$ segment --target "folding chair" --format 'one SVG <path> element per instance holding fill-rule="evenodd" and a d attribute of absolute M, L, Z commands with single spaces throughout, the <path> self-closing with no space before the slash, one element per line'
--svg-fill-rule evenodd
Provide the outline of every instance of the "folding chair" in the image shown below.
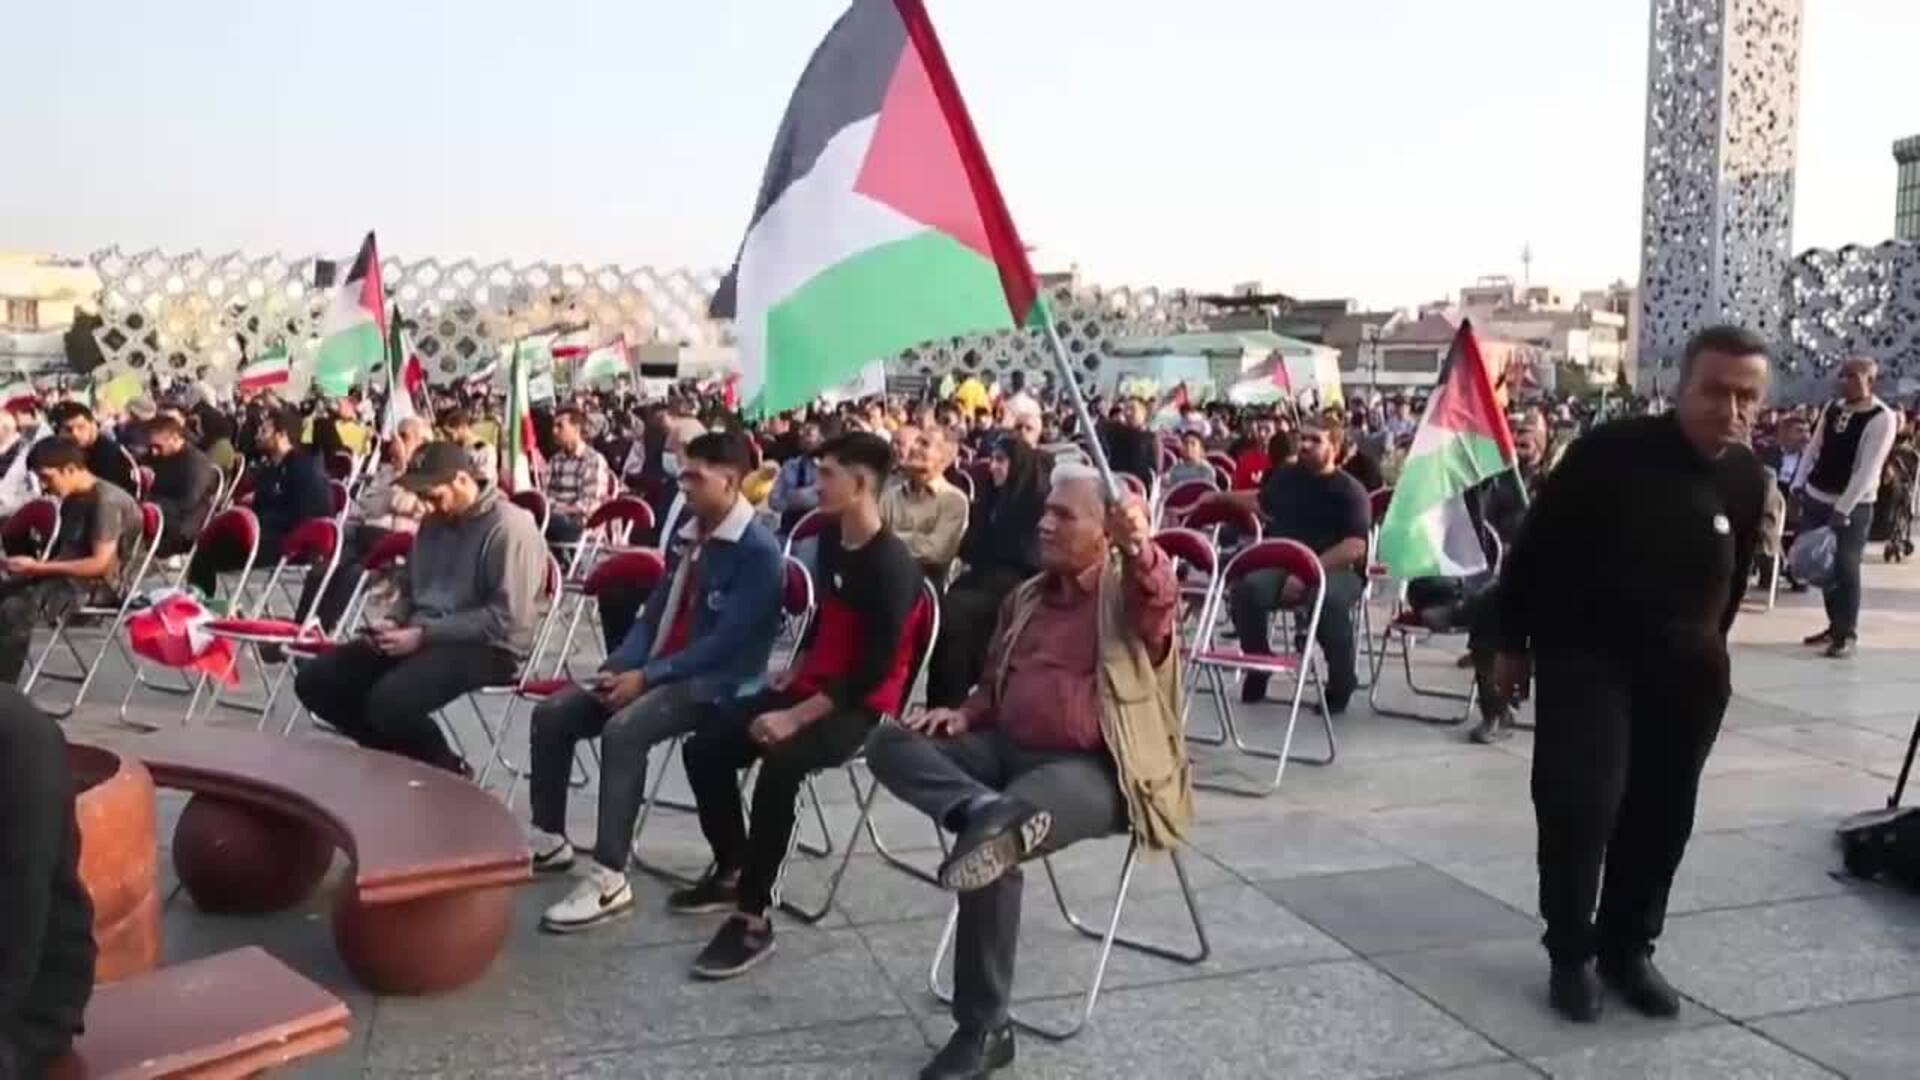
<path fill-rule="evenodd" d="M 350 494 L 346 483 L 338 479 L 328 479 L 333 518 L 339 521 L 343 521 L 350 505 Z"/>
<path fill-rule="evenodd" d="M 693 879 L 647 861 L 640 853 L 639 839 L 654 806 L 686 812 L 696 812 L 697 806 L 662 798 L 659 793 L 685 736 L 677 736 L 667 742 L 660 764 L 647 785 L 643 802 L 630 843 L 629 864 L 661 879 L 689 885 Z M 782 603 L 783 617 L 795 632 L 794 641 L 802 641 L 816 611 L 816 593 L 811 573 L 798 559 L 786 555 Z M 802 849 L 815 854 L 825 854 L 830 848 L 830 835 L 822 807 L 816 797 L 814 807 L 822 835 L 829 838 L 828 844 L 815 849 L 802 844 Z M 742 785 L 744 790 L 747 778 L 743 776 Z"/>
<path fill-rule="evenodd" d="M 326 473 L 332 481 L 344 484 L 355 476 L 358 461 L 350 451 L 335 451 L 326 455 L 323 465 Z"/>
<path fill-rule="evenodd" d="M 602 502 L 586 520 L 580 540 L 552 546 L 573 549 L 573 556 L 567 567 L 567 589 L 578 594 L 580 580 L 593 568 L 592 557 L 602 548 L 624 546 L 635 542 L 636 537 L 645 537 L 653 531 L 655 520 L 652 508 L 643 500 L 634 496 L 616 496 Z"/>
<path fill-rule="evenodd" d="M 136 597 L 136 587 L 152 566 L 163 530 L 163 515 L 160 507 L 143 502 L 141 536 L 130 563 L 118 577 L 122 584 L 117 602 L 109 604 L 79 604 L 64 614 L 53 625 L 50 638 L 21 687 L 22 692 L 30 695 L 36 682 L 41 678 L 78 684 L 73 699 L 65 707 L 51 707 L 38 702 L 42 710 L 58 718 L 70 716 L 82 703 L 110 649 L 118 651 L 131 669 L 136 661 L 118 636 Z M 100 620 L 106 620 L 101 640 L 91 659 L 84 658 L 72 634 L 83 623 L 99 624 Z M 46 665 L 56 646 L 63 646 L 78 665 L 79 674 L 45 671 Z"/>
<path fill-rule="evenodd" d="M 283 663 L 270 677 L 263 650 L 270 646 L 282 650 L 289 645 L 329 637 L 313 611 L 298 611 L 299 597 L 310 577 L 317 575 L 312 593 L 316 605 L 326 591 L 339 564 L 342 544 L 341 527 L 336 519 L 311 519 L 297 526 L 281 543 L 281 556 L 266 580 L 251 611 L 240 616 L 214 619 L 208 625 L 209 633 L 240 646 L 233 664 L 237 668 L 241 656 L 251 655 L 266 694 L 260 703 L 222 701 L 226 688 L 203 677 L 202 688 L 213 687 L 207 708 L 209 712 L 223 705 L 239 711 L 258 711 L 257 728 L 263 731 L 291 668 Z M 297 580 L 287 581 L 288 569 L 298 570 Z M 287 601 L 285 608 L 275 609 L 276 596 Z M 188 716 L 194 713 L 190 702 Z"/>
<path fill-rule="evenodd" d="M 1231 478 L 1238 464 L 1231 455 L 1223 451 L 1216 450 L 1206 453 L 1206 460 L 1215 468 L 1216 474 L 1224 473 L 1228 479 L 1226 483 L 1222 484 L 1221 490 L 1231 490 Z"/>
<path fill-rule="evenodd" d="M 972 476 L 958 465 L 950 465 L 944 475 L 945 479 L 964 494 L 970 504 L 975 498 L 975 486 Z"/>
<path fill-rule="evenodd" d="M 845 838 L 838 863 L 828 877 L 823 898 L 812 908 L 783 896 L 782 881 L 776 880 L 773 891 L 776 902 L 782 910 L 808 924 L 818 923 L 827 915 L 851 861 L 860 833 L 865 829 L 878 845 L 871 823 L 871 812 L 881 784 L 872 778 L 863 794 L 856 767 L 864 762 L 864 753 L 858 753 L 838 768 L 844 772 L 853 794 L 858 813 Z M 907 675 L 899 698 L 881 718 L 880 723 L 890 723 L 903 714 L 913 695 L 940 632 L 940 595 L 932 582 L 923 580 L 921 595 L 909 617 L 905 639 L 911 651 Z M 823 769 L 808 776 L 803 791 L 812 802 L 824 833 L 826 824 L 815 780 Z M 831 854 L 833 846 L 831 834 L 826 832 L 828 842 L 822 855 Z"/>
<path fill-rule="evenodd" d="M 510 497 L 510 501 L 526 510 L 534 516 L 540 532 L 544 536 L 550 521 L 550 505 L 545 495 L 538 490 L 528 489 L 514 492 Z"/>
<path fill-rule="evenodd" d="M 537 677 L 537 665 L 545 650 L 560 610 L 562 572 L 558 560 L 549 555 L 540 599 L 547 607 L 539 620 L 530 650 L 512 679 L 499 685 L 484 687 L 463 696 L 476 716 L 483 734 L 491 744 L 489 760 L 476 777 L 476 783 L 483 787 L 487 784 L 495 767 L 503 767 L 516 780 L 525 773 L 507 757 L 507 745 L 518 704 L 527 699 L 522 696 L 523 689 Z M 505 698 L 505 706 L 497 732 L 488 721 L 483 703 L 486 698 Z"/>
<path fill-rule="evenodd" d="M 370 596 L 379 583 L 403 568 L 412 548 L 415 535 L 410 532 L 391 532 L 385 536 L 361 559 L 362 574 L 342 611 L 331 637 L 303 636 L 286 642 L 281 646 L 296 673 L 301 664 L 330 651 L 346 640 L 363 625 Z M 306 709 L 297 703 L 282 730 L 282 735 L 290 735 Z"/>
<path fill-rule="evenodd" d="M 1372 602 L 1376 594 L 1376 587 L 1386 588 L 1391 586 L 1391 572 L 1385 565 L 1375 561 L 1378 550 L 1379 530 L 1391 502 L 1394 489 L 1390 486 L 1369 493 L 1370 519 L 1371 523 L 1367 539 L 1366 574 L 1365 584 L 1358 605 L 1358 641 L 1361 657 L 1367 660 L 1365 685 L 1371 688 L 1378 667 L 1379 651 L 1374 640 Z"/>
<path fill-rule="evenodd" d="M 1156 527 L 1177 526 L 1183 523 L 1184 516 L 1202 499 L 1221 490 L 1211 481 L 1195 479 L 1181 482 L 1165 490 L 1155 509 L 1154 520 Z"/>
<path fill-rule="evenodd" d="M 1264 523 L 1257 512 L 1243 505 L 1228 493 L 1203 494 L 1186 513 L 1181 523 L 1182 527 L 1198 531 L 1210 537 L 1216 549 L 1223 552 L 1230 548 L 1234 551 L 1264 538 Z M 1231 538 L 1237 542 L 1230 545 L 1225 542 Z"/>
<path fill-rule="evenodd" d="M 1415 676 L 1412 664 L 1412 651 L 1416 641 L 1437 638 L 1455 638 L 1461 642 L 1460 649 L 1465 650 L 1468 629 L 1434 630 L 1423 624 L 1415 611 L 1406 605 L 1404 582 L 1399 589 L 1391 619 L 1381 632 L 1380 639 L 1373 653 L 1368 700 L 1371 708 L 1380 715 L 1439 726 L 1456 727 L 1470 719 L 1478 696 L 1478 680 L 1471 678 L 1465 692 L 1422 685 Z M 1459 704 L 1459 712 L 1437 715 L 1415 710 L 1393 708 L 1382 704 L 1380 698 L 1381 675 L 1396 644 L 1407 689 L 1416 697 Z M 1496 575 L 1503 559 L 1503 549 L 1497 535 L 1486 529 L 1485 534 L 1492 553 L 1491 565 Z M 1527 726 L 1516 723 L 1515 727 L 1525 730 Z"/>
<path fill-rule="evenodd" d="M 0 545 L 7 554 L 29 554 L 42 559 L 49 557 L 60 528 L 61 514 L 59 501 L 49 497 L 40 497 L 25 503 L 0 526 Z"/>
<path fill-rule="evenodd" d="M 151 467 L 140 465 L 135 472 L 137 490 L 134 494 L 137 499 L 143 502 L 148 498 L 155 480 L 155 474 Z"/>
<path fill-rule="evenodd" d="M 1118 478 L 1130 494 L 1142 500 L 1144 504 L 1151 506 L 1151 495 L 1147 485 L 1138 477 L 1130 473 L 1119 473 Z"/>
<path fill-rule="evenodd" d="M 240 570 L 232 579 L 227 593 L 226 606 L 234 612 L 245 612 L 248 586 L 259 555 L 261 535 L 257 519 L 251 510 L 243 506 L 235 506 L 218 512 L 196 541 L 195 550 L 229 544 L 243 552 Z M 198 695 L 202 688 L 203 679 L 183 679 L 182 685 L 172 686 L 147 680 L 146 662 L 136 659 L 132 678 L 123 697 L 119 712 L 120 722 L 139 728 L 151 730 L 152 726 L 135 720 L 130 716 L 131 699 L 136 688 L 142 687 L 177 696 Z M 224 575 L 216 577 L 216 595 L 205 598 L 208 610 L 217 610 L 220 602 L 218 588 L 228 583 Z M 187 712 L 190 718 L 194 706 L 191 701 Z M 250 474 L 242 474 L 242 481 Z"/>
<path fill-rule="evenodd" d="M 785 541 L 783 547 L 783 555 L 793 558 L 793 549 L 801 542 L 816 536 L 834 521 L 833 517 L 815 509 L 808 512 L 797 521 Z"/>
<path fill-rule="evenodd" d="M 556 661 L 550 679 L 537 681 L 524 689 L 538 701 L 574 682 L 562 674 L 571 671 L 572 647 L 577 631 L 586 613 L 602 593 L 613 588 L 650 592 L 666 579 L 664 555 L 653 549 L 638 549 L 621 552 L 598 562 L 582 583 L 570 588 L 578 598 L 556 651 Z M 545 683 L 555 681 L 561 684 L 545 690 L 539 688 Z"/>
<path fill-rule="evenodd" d="M 1325 573 L 1315 552 L 1292 540 L 1270 539 L 1256 542 L 1235 554 L 1215 580 L 1195 646 L 1191 668 L 1196 677 L 1187 684 L 1182 707 L 1184 723 L 1200 678 L 1206 678 L 1212 690 L 1220 723 L 1219 733 L 1202 735 L 1188 729 L 1187 740 L 1215 747 L 1230 742 L 1243 755 L 1276 762 L 1272 783 L 1260 791 L 1197 781 L 1195 784 L 1231 793 L 1263 798 L 1278 790 L 1288 761 L 1319 766 L 1333 763 L 1338 751 L 1330 714 L 1322 700 L 1318 708 L 1329 748 L 1324 758 L 1295 757 L 1290 750 L 1307 683 L 1312 680 L 1317 693 L 1324 694 L 1324 687 L 1311 653 L 1322 616 L 1326 593 Z M 1305 652 L 1278 651 L 1267 655 L 1246 653 L 1237 641 L 1232 649 L 1216 644 L 1214 637 L 1216 620 L 1232 589 L 1252 573 L 1278 569 L 1308 589 L 1305 626 L 1295 628 L 1308 644 Z M 1246 743 L 1236 727 L 1229 674 L 1249 673 L 1290 676 L 1294 681 L 1282 744 L 1276 749 Z M 1281 634 L 1284 649 L 1294 635 Z"/>

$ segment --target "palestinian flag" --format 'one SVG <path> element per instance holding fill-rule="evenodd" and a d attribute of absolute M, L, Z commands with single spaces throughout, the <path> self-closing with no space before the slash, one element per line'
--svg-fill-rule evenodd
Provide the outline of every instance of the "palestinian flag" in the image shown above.
<path fill-rule="evenodd" d="M 290 381 L 290 364 L 288 354 L 284 345 L 277 345 L 270 348 L 260 356 L 242 365 L 237 372 L 237 384 L 240 390 L 257 392 L 285 385 Z"/>
<path fill-rule="evenodd" d="M 630 353 L 625 339 L 623 335 L 610 343 L 587 352 L 576 373 L 576 378 L 578 382 L 611 381 L 621 376 L 631 376 Z"/>
<path fill-rule="evenodd" d="M 1451 345 L 1437 387 L 1428 402 L 1379 531 L 1378 557 L 1400 581 L 1429 576 L 1460 576 L 1488 569 L 1485 553 L 1465 500 L 1466 491 L 1515 466 L 1514 442 L 1470 322 L 1463 322 Z"/>
<path fill-rule="evenodd" d="M 741 394 L 749 409 L 763 414 L 788 410 L 854 378 L 864 367 L 931 339 L 1036 325 L 1045 317 L 1032 271 L 922 0 L 855 0 L 812 55 L 778 130 L 754 213 L 734 267 L 713 300 L 713 315 L 734 318 L 742 372 Z"/>
<path fill-rule="evenodd" d="M 327 396 L 343 396 L 368 372 L 386 366 L 387 328 L 386 303 L 374 233 L 368 232 L 345 280 L 337 289 L 320 325 L 321 338 L 314 373 L 314 382 Z"/>

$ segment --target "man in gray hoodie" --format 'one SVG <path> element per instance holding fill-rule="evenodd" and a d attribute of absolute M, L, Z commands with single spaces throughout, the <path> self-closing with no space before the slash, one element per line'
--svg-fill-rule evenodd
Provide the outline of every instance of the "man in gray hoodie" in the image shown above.
<path fill-rule="evenodd" d="M 532 645 L 549 558 L 535 519 L 492 487 L 482 488 L 469 453 L 456 444 L 435 441 L 417 451 L 398 485 L 420 497 L 427 508 L 402 580 L 402 596 L 386 619 L 370 625 L 361 636 L 302 667 L 295 681 L 296 696 L 314 715 L 364 746 L 400 754 L 450 771 L 469 772 L 467 764 L 451 749 L 433 719 L 434 712 L 456 698 L 484 686 L 509 684 Z"/>

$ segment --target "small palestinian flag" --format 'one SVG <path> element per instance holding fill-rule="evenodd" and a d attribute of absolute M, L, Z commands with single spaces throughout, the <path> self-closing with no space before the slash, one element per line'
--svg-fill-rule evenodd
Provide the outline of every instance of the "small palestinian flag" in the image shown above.
<path fill-rule="evenodd" d="M 577 371 L 577 379 L 582 382 L 612 381 L 621 376 L 631 376 L 630 353 L 625 339 L 622 335 L 610 343 L 587 352 Z"/>
<path fill-rule="evenodd" d="M 237 385 L 241 390 L 257 392 L 285 385 L 290 379 L 290 364 L 287 352 L 283 345 L 275 345 L 260 356 L 242 365 L 237 372 Z"/>
<path fill-rule="evenodd" d="M 368 372 L 385 367 L 387 340 L 386 302 L 374 233 L 367 233 L 345 281 L 338 288 L 321 322 L 321 337 L 313 379 L 324 395 L 343 396 Z"/>
<path fill-rule="evenodd" d="M 812 55 L 776 136 L 754 214 L 734 267 L 714 298 L 713 315 L 734 318 L 742 371 L 741 393 L 751 411 L 770 413 L 793 408 L 855 377 L 867 366 L 929 339 L 1037 325 L 1045 317 L 1036 282 L 922 0 L 855 0 Z"/>
<path fill-rule="evenodd" d="M 1463 322 L 1453 341 L 1436 388 L 1428 401 L 1380 529 L 1378 554 L 1396 579 L 1473 574 L 1488 569 L 1485 551 L 1464 497 L 1468 490 L 1514 467 L 1516 461 L 1513 439 L 1470 322 Z"/>

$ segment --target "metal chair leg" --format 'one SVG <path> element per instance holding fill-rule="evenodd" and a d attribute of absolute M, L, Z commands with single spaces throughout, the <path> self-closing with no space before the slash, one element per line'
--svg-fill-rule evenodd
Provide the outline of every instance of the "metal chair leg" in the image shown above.
<path fill-rule="evenodd" d="M 1067 1041 L 1080 1033 L 1093 1015 L 1114 946 L 1190 965 L 1204 962 L 1212 953 L 1195 896 L 1177 849 L 1170 853 L 1196 937 L 1196 948 L 1184 950 L 1119 934 L 1118 930 L 1138 858 L 1138 841 L 1132 840 L 1124 857 L 1112 911 L 1104 929 L 1087 925 L 1074 914 L 1064 896 L 1050 859 L 1042 859 L 1058 908 L 1072 929 L 1102 943 L 1077 1019 L 1065 1027 L 1042 1025 L 1010 1010 L 1008 1020 L 1025 1030 L 1050 1041 Z M 953 945 L 959 912 L 957 900 L 947 919 L 929 970 L 929 990 L 944 1005 L 953 1004 L 953 994 L 941 985 L 940 970 Z"/>
<path fill-rule="evenodd" d="M 1402 670 L 1409 690 L 1418 697 L 1427 697 L 1460 702 L 1467 706 L 1457 715 L 1438 716 L 1413 710 L 1389 707 L 1381 703 L 1379 695 L 1381 684 L 1378 672 L 1369 693 L 1369 704 L 1378 715 L 1446 727 L 1458 727 L 1469 718 L 1478 685 L 1471 686 L 1466 693 L 1424 688 L 1416 682 L 1411 664 L 1412 638 L 1405 630 L 1390 625 L 1383 635 L 1383 649 L 1388 641 L 1398 641 Z"/>
<path fill-rule="evenodd" d="M 867 825 L 879 783 L 876 777 L 863 797 L 853 763 L 843 766 L 858 807 L 858 817 L 849 831 L 838 861 L 828 880 L 823 898 L 817 906 L 809 907 L 788 899 L 777 886 L 778 905 L 782 910 L 808 924 L 815 924 L 823 920 L 830 911 L 839 887 L 850 864 L 860 833 Z M 811 793 L 812 776 L 808 780 Z M 814 797 L 817 808 L 818 804 L 817 794 Z"/>

